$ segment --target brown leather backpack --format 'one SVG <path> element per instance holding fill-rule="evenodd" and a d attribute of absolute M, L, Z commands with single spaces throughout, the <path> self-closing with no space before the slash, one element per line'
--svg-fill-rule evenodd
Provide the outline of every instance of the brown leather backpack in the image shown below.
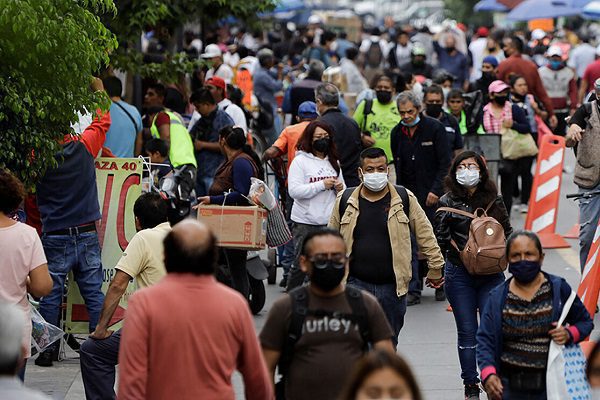
<path fill-rule="evenodd" d="M 487 212 L 494 203 L 492 201 L 485 210 L 481 208 L 476 209 L 474 213 L 470 213 L 459 209 L 447 207 L 440 207 L 438 210 L 465 216 L 472 219 L 469 230 L 469 235 L 466 243 L 464 249 L 460 250 L 453 239 L 451 243 L 456 249 L 464 266 L 471 275 L 488 275 L 504 271 L 508 265 L 505 253 L 506 240 L 504 230 L 501 224 L 495 218 L 487 216 Z"/>

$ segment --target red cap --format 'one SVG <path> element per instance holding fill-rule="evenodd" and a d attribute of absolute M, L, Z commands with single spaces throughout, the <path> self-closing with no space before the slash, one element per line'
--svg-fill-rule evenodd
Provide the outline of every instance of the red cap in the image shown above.
<path fill-rule="evenodd" d="M 489 29 L 483 26 L 481 27 L 479 27 L 476 32 L 477 36 L 482 37 L 487 37 L 489 34 Z"/>
<path fill-rule="evenodd" d="M 226 97 L 226 84 L 224 80 L 220 77 L 216 76 L 214 76 L 205 81 L 206 86 L 207 85 L 211 85 L 222 89 L 225 97 Z"/>
<path fill-rule="evenodd" d="M 465 32 L 467 32 L 467 27 L 464 23 L 460 22 L 458 23 L 457 23 L 456 27 L 462 31 Z"/>

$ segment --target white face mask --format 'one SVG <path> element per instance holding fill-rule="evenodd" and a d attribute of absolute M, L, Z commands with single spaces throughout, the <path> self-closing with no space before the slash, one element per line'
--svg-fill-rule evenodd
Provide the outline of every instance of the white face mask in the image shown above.
<path fill-rule="evenodd" d="M 472 188 L 476 186 L 480 181 L 480 174 L 478 170 L 462 169 L 464 170 L 456 170 L 456 178 L 458 183 L 467 188 Z"/>
<path fill-rule="evenodd" d="M 387 186 L 388 180 L 388 172 L 383 172 L 369 173 L 365 174 L 363 171 L 362 176 L 363 182 L 366 188 L 373 192 L 378 192 L 382 190 Z"/>

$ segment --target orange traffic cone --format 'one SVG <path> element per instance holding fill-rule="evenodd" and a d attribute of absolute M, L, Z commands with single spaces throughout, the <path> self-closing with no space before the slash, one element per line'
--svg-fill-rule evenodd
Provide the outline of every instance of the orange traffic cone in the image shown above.
<path fill-rule="evenodd" d="M 566 248 L 571 247 L 564 238 L 556 233 L 556 225 L 563 168 L 565 145 L 565 138 L 554 135 L 544 135 L 541 141 L 540 149 L 538 154 L 537 163 L 530 199 L 529 210 L 526 217 L 525 228 L 538 234 L 544 248 Z"/>

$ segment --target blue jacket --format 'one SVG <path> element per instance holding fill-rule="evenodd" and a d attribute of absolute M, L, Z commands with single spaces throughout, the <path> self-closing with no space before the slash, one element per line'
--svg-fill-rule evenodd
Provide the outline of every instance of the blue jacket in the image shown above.
<path fill-rule="evenodd" d="M 502 351 L 502 311 L 505 303 L 512 277 L 492 290 L 481 318 L 477 336 L 477 348 L 476 352 L 478 365 L 481 371 L 482 382 L 491 374 L 501 374 L 500 367 L 500 359 Z M 565 321 L 571 325 L 568 329 L 570 333 L 572 342 L 577 343 L 588 336 L 593 328 L 593 321 L 578 296 L 574 300 Z M 552 285 L 553 301 L 553 321 L 558 321 L 562 312 L 563 305 L 567 300 L 572 290 L 570 286 L 563 278 L 543 272 Z"/>

